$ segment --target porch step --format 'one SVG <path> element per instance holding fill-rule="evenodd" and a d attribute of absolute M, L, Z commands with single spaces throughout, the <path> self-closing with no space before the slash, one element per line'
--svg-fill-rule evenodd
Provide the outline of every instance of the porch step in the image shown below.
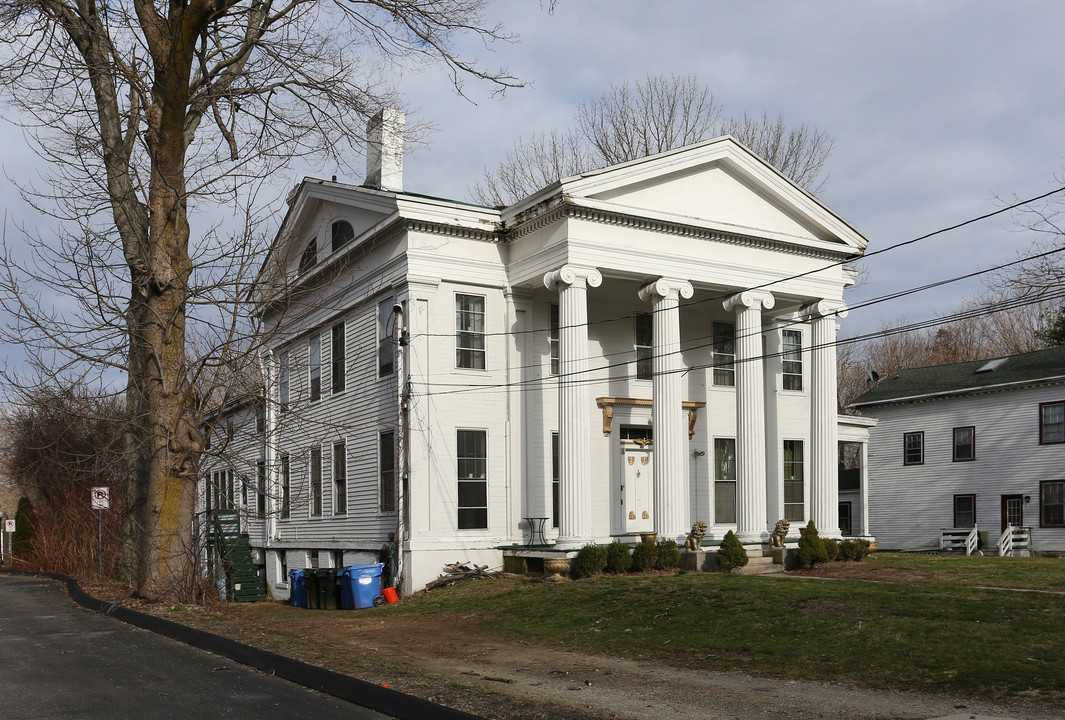
<path fill-rule="evenodd" d="M 784 573 L 784 566 L 775 564 L 771 556 L 763 554 L 763 550 L 747 548 L 749 561 L 747 565 L 743 567 L 734 569 L 731 573 L 742 575 L 762 575 Z"/>

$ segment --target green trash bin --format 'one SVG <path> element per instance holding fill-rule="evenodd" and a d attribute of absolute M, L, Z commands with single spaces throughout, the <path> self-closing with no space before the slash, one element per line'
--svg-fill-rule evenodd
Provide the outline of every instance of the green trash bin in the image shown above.
<path fill-rule="evenodd" d="M 307 569 L 304 576 L 306 583 L 308 609 L 329 609 L 334 610 L 340 608 L 339 589 L 337 583 L 337 574 L 335 568 L 319 568 L 315 569 Z"/>

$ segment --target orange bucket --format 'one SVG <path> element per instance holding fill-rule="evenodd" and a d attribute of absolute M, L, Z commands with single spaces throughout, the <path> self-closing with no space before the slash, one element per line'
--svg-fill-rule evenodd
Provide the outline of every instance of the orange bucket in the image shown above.
<path fill-rule="evenodd" d="M 398 601 L 398 596 L 396 591 L 394 587 L 387 587 L 382 590 L 382 593 L 389 605 Z"/>

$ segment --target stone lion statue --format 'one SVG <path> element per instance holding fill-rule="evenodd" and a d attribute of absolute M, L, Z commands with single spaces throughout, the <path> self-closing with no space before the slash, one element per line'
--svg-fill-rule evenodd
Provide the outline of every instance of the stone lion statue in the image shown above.
<path fill-rule="evenodd" d="M 686 538 L 685 549 L 692 551 L 696 551 L 701 549 L 701 543 L 705 536 L 707 529 L 707 522 L 698 521 L 693 524 L 691 531 Z"/>
<path fill-rule="evenodd" d="M 776 548 L 780 548 L 784 547 L 785 539 L 790 528 L 790 522 L 784 519 L 780 519 L 776 524 L 775 528 L 770 536 L 770 546 Z"/>

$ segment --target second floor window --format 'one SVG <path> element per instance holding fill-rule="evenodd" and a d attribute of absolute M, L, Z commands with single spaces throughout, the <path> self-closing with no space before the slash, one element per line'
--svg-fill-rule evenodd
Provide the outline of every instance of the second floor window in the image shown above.
<path fill-rule="evenodd" d="M 717 386 L 735 386 L 735 327 L 734 323 L 718 322 L 713 322 L 713 346 L 712 351 L 713 373 L 713 384 Z"/>
<path fill-rule="evenodd" d="M 1040 405 L 1040 444 L 1065 443 L 1065 402 L 1055 402 L 1053 403 L 1045 403 Z"/>
<path fill-rule="evenodd" d="M 550 375 L 558 375 L 560 371 L 560 324 L 559 305 L 555 304 L 550 304 L 549 335 Z"/>
<path fill-rule="evenodd" d="M 399 336 L 394 324 L 399 320 L 393 313 L 393 300 L 391 297 L 379 302 L 377 310 L 378 362 L 378 376 L 382 377 L 392 374 L 394 370 L 395 350 L 394 334 Z"/>
<path fill-rule="evenodd" d="M 923 446 L 924 432 L 912 432 L 904 434 L 904 465 L 916 465 L 923 464 L 924 460 L 923 453 Z"/>
<path fill-rule="evenodd" d="M 635 344 L 636 366 L 636 379 L 647 380 L 652 378 L 653 372 L 653 315 L 649 313 L 638 313 L 635 317 Z"/>
<path fill-rule="evenodd" d="M 345 344 L 345 323 L 341 322 L 333 326 L 331 330 L 331 385 L 332 393 L 336 394 L 344 391 L 346 385 Z"/>
<path fill-rule="evenodd" d="M 290 459 L 289 455 L 281 455 L 280 460 L 280 519 L 288 519 L 290 516 Z"/>
<path fill-rule="evenodd" d="M 784 330 L 782 334 L 783 389 L 801 391 L 803 387 L 802 344 L 802 335 L 800 331 L 792 330 Z"/>
<path fill-rule="evenodd" d="M 308 348 L 308 370 L 310 394 L 310 400 L 315 401 L 321 399 L 321 340 L 319 335 L 315 335 L 310 338 Z"/>
<path fill-rule="evenodd" d="M 953 433 L 953 461 L 967 461 L 975 459 L 975 428 L 971 427 L 964 427 L 954 428 Z"/>
<path fill-rule="evenodd" d="M 287 406 L 290 400 L 289 352 L 284 352 L 279 355 L 278 362 L 278 373 L 279 403 L 282 407 Z"/>
<path fill-rule="evenodd" d="M 484 370 L 486 366 L 485 347 L 485 297 L 476 295 L 456 294 L 456 367 L 470 369 Z"/>

